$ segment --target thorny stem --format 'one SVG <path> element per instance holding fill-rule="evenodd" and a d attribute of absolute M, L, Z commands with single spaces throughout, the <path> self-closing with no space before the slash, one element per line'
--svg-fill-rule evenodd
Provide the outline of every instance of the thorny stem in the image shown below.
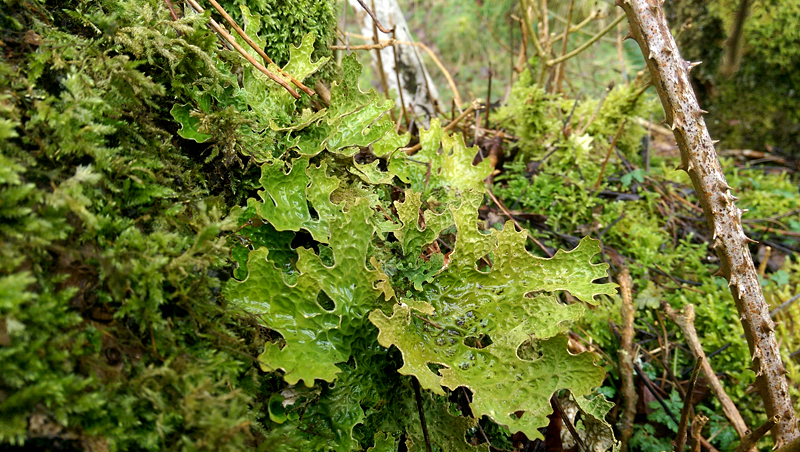
<path fill-rule="evenodd" d="M 727 279 L 741 319 L 756 374 L 756 384 L 769 417 L 780 415 L 780 420 L 772 430 L 777 448 L 800 437 L 785 376 L 786 371 L 781 360 L 772 322 L 747 244 L 750 240 L 745 236 L 741 222 L 742 210 L 736 207 L 718 159 L 699 106 L 688 76 L 688 71 L 694 65 L 682 59 L 668 25 L 659 0 L 617 0 L 617 5 L 623 8 L 630 24 L 631 35 L 639 45 L 664 108 L 667 122 L 671 127 L 681 153 L 681 168 L 688 173 L 701 204 L 709 227 L 713 232 L 713 245 L 721 263 L 720 273 Z"/>

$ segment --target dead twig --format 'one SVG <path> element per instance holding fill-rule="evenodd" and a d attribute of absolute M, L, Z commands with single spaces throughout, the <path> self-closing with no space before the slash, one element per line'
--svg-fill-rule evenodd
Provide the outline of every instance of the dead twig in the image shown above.
<path fill-rule="evenodd" d="M 170 15 L 173 20 L 173 21 L 177 21 L 178 17 L 175 11 L 172 3 L 171 0 L 165 0 L 165 2 L 167 6 L 170 13 Z"/>
<path fill-rule="evenodd" d="M 689 416 L 689 412 L 691 411 L 691 401 L 695 385 L 701 369 L 701 360 L 697 359 L 687 388 L 683 403 L 680 421 L 675 442 L 675 452 L 683 452 L 685 443 Z"/>
<path fill-rule="evenodd" d="M 508 210 L 500 200 L 493 194 L 491 190 L 487 186 L 486 192 L 495 203 L 500 209 L 519 229 L 526 232 L 527 237 L 541 248 L 549 258 L 554 256 L 541 242 L 536 239 L 529 233 L 527 229 L 522 227 L 514 217 Z"/>
<path fill-rule="evenodd" d="M 579 447 L 579 452 L 589 452 L 589 450 L 586 446 L 583 440 L 579 435 L 575 427 L 564 410 L 560 403 L 556 394 L 553 394 L 551 398 L 552 405 L 559 416 L 563 422 L 566 426 L 572 436 Z"/>
<path fill-rule="evenodd" d="M 208 0 L 212 5 L 246 43 L 262 57 L 267 64 L 275 64 L 269 56 L 267 56 L 263 49 L 255 43 L 233 19 L 222 7 L 216 0 Z M 282 69 L 278 68 L 284 76 L 288 77 L 293 84 L 310 96 L 315 95 L 315 92 L 296 79 L 290 74 Z"/>
<path fill-rule="evenodd" d="M 457 117 L 443 128 L 445 132 L 449 131 L 456 126 L 459 122 L 472 113 L 479 107 L 479 101 L 474 101 L 467 110 L 466 110 Z M 420 150 L 422 145 L 421 143 L 417 143 L 417 144 L 413 146 L 408 148 L 404 148 L 404 150 L 407 155 L 411 155 Z"/>
<path fill-rule="evenodd" d="M 389 29 L 385 28 L 379 21 L 376 16 L 374 12 L 361 0 L 357 0 L 362 7 L 372 19 L 377 28 L 384 33 L 388 34 L 392 34 L 395 28 Z"/>
<path fill-rule="evenodd" d="M 346 46 L 336 45 L 331 45 L 329 49 L 336 50 L 379 50 L 394 45 L 398 42 L 394 39 L 388 40 L 383 40 L 375 44 L 357 45 Z"/>
<path fill-rule="evenodd" d="M 797 300 L 800 299 L 800 293 L 798 293 L 785 302 L 784 302 L 772 311 L 770 313 L 770 317 L 774 317 L 777 313 L 783 310 Z"/>
<path fill-rule="evenodd" d="M 567 47 L 570 28 L 574 6 L 574 0 L 570 0 L 570 2 L 565 29 L 563 36 L 561 56 L 567 55 Z M 556 92 L 562 92 L 562 75 L 565 69 L 565 61 L 562 61 L 556 69 L 555 81 L 553 85 Z"/>
<path fill-rule="evenodd" d="M 720 401 L 723 409 L 723 413 L 741 439 L 745 437 L 748 429 L 741 415 L 731 399 L 725 391 L 707 359 L 701 345 L 696 331 L 694 325 L 694 306 L 690 304 L 684 307 L 682 314 L 677 312 L 664 300 L 662 307 L 675 324 L 680 328 L 695 359 L 700 360 L 705 378 L 714 393 Z"/>
<path fill-rule="evenodd" d="M 234 47 L 238 53 L 261 72 L 268 77 L 286 89 L 294 98 L 299 99 L 300 95 L 285 81 L 270 71 L 265 67 L 259 63 L 242 48 L 231 35 L 220 26 L 214 19 L 210 19 L 209 24 L 213 30 L 220 35 Z M 194 0 L 186 0 L 195 11 L 201 14 L 206 11 Z"/>
<path fill-rule="evenodd" d="M 594 191 L 598 190 L 600 185 L 608 162 L 610 158 L 612 152 L 615 147 L 618 140 L 623 130 L 627 120 L 623 120 L 620 125 L 617 132 L 612 141 L 608 150 L 605 158 L 601 166 L 600 172 L 597 180 L 593 188 Z"/>
<path fill-rule="evenodd" d="M 621 450 L 628 450 L 628 444 L 633 433 L 634 421 L 638 396 L 634 385 L 633 352 L 634 325 L 635 311 L 632 298 L 632 280 L 627 266 L 620 257 L 615 264 L 621 270 L 617 278 L 622 298 L 621 311 L 622 317 L 621 340 L 619 358 L 619 366 L 621 378 L 621 393 L 623 400 L 622 413 L 620 417 L 620 432 Z"/>
<path fill-rule="evenodd" d="M 735 450 L 735 452 L 746 452 L 752 450 L 756 450 L 755 447 L 758 441 L 772 429 L 776 425 L 780 418 L 780 416 L 776 415 L 771 418 L 752 432 L 741 439 L 740 443 Z"/>
<path fill-rule="evenodd" d="M 412 383 L 414 387 L 415 397 L 417 405 L 424 439 L 426 447 L 426 452 L 432 452 L 424 410 L 423 403 L 421 395 L 419 382 L 416 378 L 412 378 Z"/>
<path fill-rule="evenodd" d="M 702 430 L 709 419 L 708 417 L 701 415 L 696 415 L 692 422 L 691 428 L 692 448 L 692 452 L 700 452 L 701 445 L 707 444 L 707 440 L 706 440 L 701 436 Z"/>

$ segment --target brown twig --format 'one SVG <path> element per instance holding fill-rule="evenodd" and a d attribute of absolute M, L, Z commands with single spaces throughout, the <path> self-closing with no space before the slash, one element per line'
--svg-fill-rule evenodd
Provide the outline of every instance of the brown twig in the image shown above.
<path fill-rule="evenodd" d="M 709 420 L 709 418 L 705 416 L 697 414 L 694 418 L 692 422 L 691 429 L 692 447 L 691 448 L 692 452 L 700 452 L 701 445 L 704 445 L 708 443 L 701 435 L 703 429 L 705 425 Z"/>
<path fill-rule="evenodd" d="M 746 452 L 751 450 L 755 450 L 758 441 L 764 436 L 776 425 L 780 418 L 780 416 L 776 415 L 771 418 L 752 432 L 741 439 L 740 443 L 735 450 L 735 452 Z"/>
<path fill-rule="evenodd" d="M 285 81 L 270 71 L 265 67 L 254 59 L 238 44 L 234 38 L 217 23 L 214 19 L 210 19 L 209 24 L 213 30 L 219 34 L 235 48 L 237 52 L 261 72 L 274 81 L 286 89 L 294 98 L 299 99 L 300 95 Z M 186 0 L 194 10 L 201 14 L 204 13 L 204 9 L 194 0 Z"/>
<path fill-rule="evenodd" d="M 331 45 L 329 49 L 336 50 L 379 50 L 394 45 L 398 42 L 394 39 L 388 40 L 383 40 L 375 44 L 357 45 L 346 46 L 336 45 Z"/>
<path fill-rule="evenodd" d="M 175 21 L 179 20 L 179 19 L 175 11 L 172 3 L 171 0 L 165 0 L 165 2 L 167 6 L 170 13 L 171 18 Z"/>
<path fill-rule="evenodd" d="M 212 5 L 223 17 L 237 33 L 254 50 L 264 59 L 267 64 L 275 64 L 271 58 L 267 56 L 263 49 L 255 43 L 233 19 L 222 7 L 216 0 L 208 0 Z M 293 84 L 310 96 L 315 95 L 315 92 L 296 79 L 290 74 L 282 69 L 278 68 L 284 76 L 288 77 Z"/>
<path fill-rule="evenodd" d="M 622 317 L 621 340 L 619 358 L 619 366 L 621 378 L 621 393 L 623 400 L 622 413 L 620 417 L 620 432 L 621 450 L 628 450 L 628 444 L 633 433 L 633 427 L 638 397 L 634 384 L 633 353 L 634 324 L 635 312 L 632 297 L 632 280 L 627 266 L 620 257 L 615 264 L 621 270 L 617 278 L 622 298 L 621 311 Z"/>
<path fill-rule="evenodd" d="M 562 48 L 561 55 L 563 56 L 567 54 L 567 47 L 570 28 L 574 6 L 574 0 L 570 0 L 570 4 L 564 33 L 564 37 L 562 43 Z M 555 92 L 562 92 L 562 75 L 565 68 L 564 68 L 566 61 L 562 61 L 556 69 L 555 81 L 554 82 Z"/>
<path fill-rule="evenodd" d="M 508 218 L 521 230 L 526 232 L 527 237 L 541 248 L 545 253 L 549 257 L 553 257 L 553 254 L 539 241 L 530 234 L 527 229 L 522 227 L 519 223 L 498 198 L 493 194 L 491 190 L 487 187 L 486 192 L 495 203 Z"/>
<path fill-rule="evenodd" d="M 357 0 L 362 7 L 372 19 L 377 28 L 384 33 L 388 34 L 392 34 L 395 28 L 387 29 L 380 23 L 375 14 L 362 0 Z"/>
<path fill-rule="evenodd" d="M 456 126 L 459 122 L 472 113 L 479 107 L 479 101 L 474 101 L 467 110 L 466 110 L 457 117 L 443 128 L 445 132 L 449 131 Z M 413 146 L 405 149 L 404 150 L 407 155 L 411 155 L 416 152 L 420 150 L 422 145 L 421 142 Z"/>
<path fill-rule="evenodd" d="M 383 64 L 382 54 L 380 49 L 376 49 L 375 52 L 376 53 L 377 67 L 379 73 L 381 85 L 385 96 L 388 100 L 390 96 L 388 81 Z M 373 17 L 373 24 L 372 28 L 373 34 L 372 38 L 374 43 L 378 44 L 380 40 L 378 35 L 377 20 Z M 393 121 L 397 121 L 392 108 L 390 112 Z M 402 90 L 398 83 L 398 90 L 401 94 Z M 359 0 L 360 4 L 366 8 L 363 2 Z M 372 6 L 374 9 L 374 0 L 372 0 Z"/>
<path fill-rule="evenodd" d="M 564 410 L 560 403 L 556 394 L 551 395 L 551 401 L 554 408 L 557 413 L 563 422 L 567 427 L 570 433 L 579 447 L 579 452 L 589 452 L 589 450 L 586 446 L 583 440 L 579 435 L 575 427 Z"/>
<path fill-rule="evenodd" d="M 675 452 L 683 452 L 685 443 L 689 416 L 691 409 L 691 403 L 695 385 L 701 369 L 702 359 L 697 359 L 693 370 L 689 382 L 683 402 L 680 421 L 675 442 Z"/>
<path fill-rule="evenodd" d="M 416 402 L 417 404 L 421 425 L 422 430 L 427 452 L 432 452 L 424 410 L 423 403 L 421 395 L 419 382 L 416 378 L 412 378 L 412 384 L 414 388 Z"/>
<path fill-rule="evenodd" d="M 740 413 L 724 389 L 708 361 L 700 343 L 697 333 L 694 326 L 694 306 L 690 304 L 685 306 L 682 313 L 676 312 L 665 300 L 662 304 L 662 306 L 666 313 L 681 330 L 686 338 L 687 344 L 695 359 L 700 360 L 705 378 L 712 390 L 719 400 L 722 406 L 723 413 L 741 439 L 745 437 L 748 429 Z"/>
<path fill-rule="evenodd" d="M 594 191 L 598 190 L 599 187 L 602 181 L 603 175 L 612 152 L 615 147 L 618 140 L 623 130 L 627 120 L 623 120 L 620 124 L 619 128 L 610 145 L 604 160 L 601 166 L 600 172 L 597 180 L 593 188 Z"/>
<path fill-rule="evenodd" d="M 655 0 L 617 0 L 617 4 L 625 10 L 631 29 L 631 35 L 639 45 L 673 133 L 681 153 L 681 168 L 688 173 L 703 208 L 708 226 L 713 232 L 713 246 L 720 260 L 722 275 L 727 279 L 741 319 L 756 375 L 756 385 L 763 400 L 768 416 L 780 415 L 780 420 L 773 429 L 776 447 L 780 447 L 800 437 L 778 344 L 769 312 L 747 244 L 751 240 L 745 235 L 741 222 L 742 210 L 737 207 L 714 149 L 714 145 L 702 116 L 704 112 L 699 106 L 687 72 L 694 65 L 682 59 L 660 3 Z"/>

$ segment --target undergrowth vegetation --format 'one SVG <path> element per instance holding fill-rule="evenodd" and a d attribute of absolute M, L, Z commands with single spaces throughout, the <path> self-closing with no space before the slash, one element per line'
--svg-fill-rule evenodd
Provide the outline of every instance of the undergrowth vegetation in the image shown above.
<path fill-rule="evenodd" d="M 460 123 L 434 118 L 422 130 L 391 120 L 400 109 L 379 92 L 359 89 L 362 66 L 355 54 L 334 56 L 329 47 L 337 30 L 334 1 L 219 2 L 275 62 L 266 67 L 280 77 L 330 89 L 330 104 L 303 94 L 298 100 L 220 41 L 207 26 L 213 15 L 178 6 L 175 20 L 163 0 L 88 0 L 76 3 L 4 0 L 0 20 L 0 438 L 2 446 L 76 450 L 461 451 L 530 449 L 556 437 L 565 450 L 576 442 L 551 412 L 565 409 L 583 442 L 593 452 L 619 447 L 614 435 L 619 409 L 617 276 L 623 264 L 633 276 L 640 369 L 658 389 L 639 388 L 644 400 L 630 445 L 635 451 L 671 448 L 683 401 L 680 391 L 694 363 L 679 330 L 661 313 L 662 300 L 677 308 L 694 303 L 702 344 L 750 427 L 765 422 L 763 403 L 749 395 L 754 377 L 733 301 L 708 245 L 709 231 L 686 176 L 677 172 L 672 144 L 645 119 L 662 115 L 642 75 L 595 96 L 557 92 L 536 82 L 537 59 L 523 62 L 505 105 L 492 111 L 494 128 L 477 135 L 472 117 Z M 746 165 L 736 156 L 722 160 L 729 181 L 736 189 L 761 270 L 765 295 L 774 308 L 791 299 L 799 286 L 800 195 L 794 173 Z M 791 353 L 800 347 L 799 302 L 775 312 L 794 398 L 800 369 Z M 710 419 L 703 434 L 718 450 L 733 450 L 738 440 L 706 388 L 692 403 Z"/>

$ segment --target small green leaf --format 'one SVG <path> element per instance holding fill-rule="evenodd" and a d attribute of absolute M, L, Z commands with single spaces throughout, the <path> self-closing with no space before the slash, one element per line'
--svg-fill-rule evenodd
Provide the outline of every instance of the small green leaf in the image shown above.
<path fill-rule="evenodd" d="M 190 139 L 200 143 L 205 142 L 213 136 L 203 133 L 199 131 L 199 120 L 195 117 L 191 115 L 191 108 L 187 105 L 183 105 L 175 104 L 170 111 L 173 118 L 174 119 L 181 124 L 181 129 L 178 130 L 178 135 L 186 139 Z"/>

